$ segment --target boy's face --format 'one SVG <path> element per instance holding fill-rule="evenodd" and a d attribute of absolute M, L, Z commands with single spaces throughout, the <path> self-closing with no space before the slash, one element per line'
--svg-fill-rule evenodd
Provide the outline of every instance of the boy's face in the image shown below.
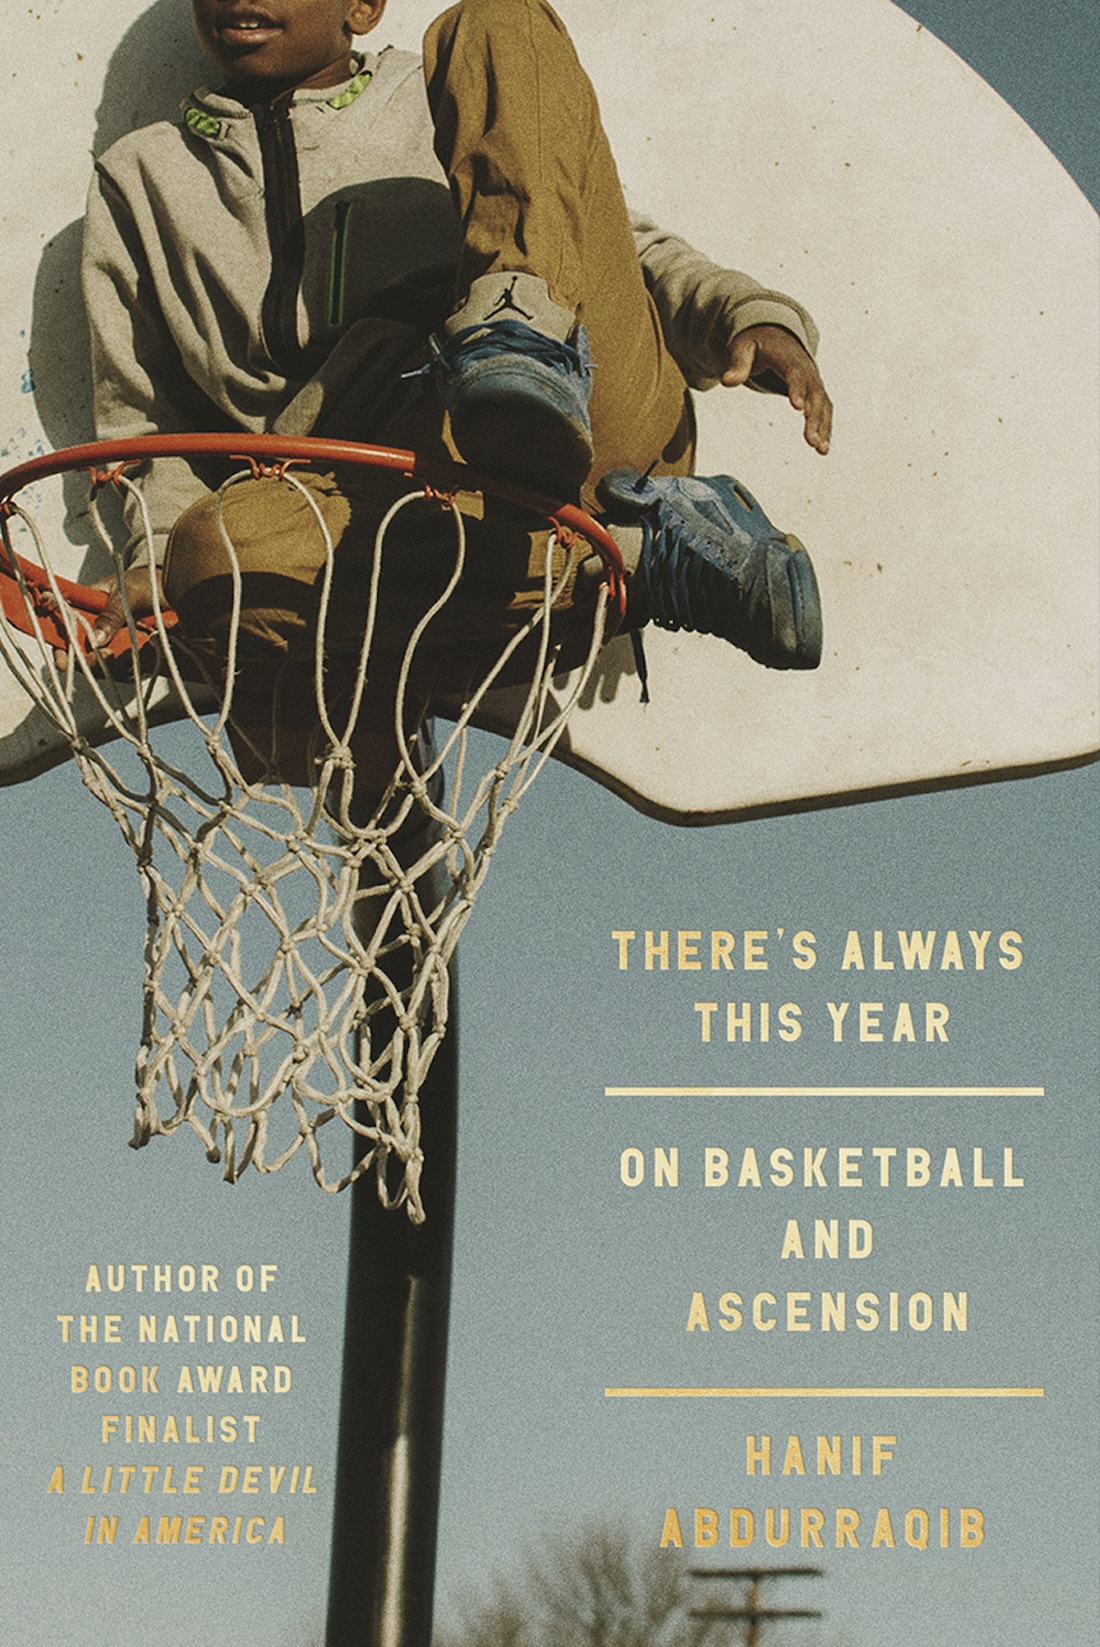
<path fill-rule="evenodd" d="M 226 87 L 245 102 L 266 101 L 295 87 L 334 85 L 346 78 L 352 35 L 368 33 L 380 19 L 386 0 L 192 0 L 194 23 L 200 46 L 224 73 Z"/>

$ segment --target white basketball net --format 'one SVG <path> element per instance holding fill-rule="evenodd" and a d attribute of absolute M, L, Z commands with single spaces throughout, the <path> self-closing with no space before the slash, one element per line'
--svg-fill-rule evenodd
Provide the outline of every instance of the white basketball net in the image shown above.
<path fill-rule="evenodd" d="M 448 965 L 507 820 L 549 757 L 590 674 L 603 638 L 607 587 L 596 598 L 591 646 L 562 703 L 550 692 L 557 654 L 550 620 L 568 574 L 552 575 L 550 538 L 541 604 L 508 639 L 495 666 L 461 705 L 439 748 L 432 749 L 428 726 L 409 734 L 408 678 L 426 627 L 458 586 L 467 547 L 462 515 L 451 500 L 455 557 L 446 590 L 421 619 L 405 650 L 393 719 L 401 757 L 385 794 L 360 819 L 351 736 L 367 679 L 387 530 L 397 512 L 430 495 L 414 483 L 378 528 L 369 611 L 350 705 L 336 722 L 325 692 L 325 635 L 333 562 L 333 540 L 311 500 L 326 545 L 327 571 L 313 661 L 320 728 L 311 789 L 246 780 L 229 744 L 241 575 L 236 567 L 234 624 L 224 680 L 195 686 L 182 645 L 155 610 L 157 644 L 139 651 L 130 622 L 130 674 L 102 669 L 89 642 L 91 620 L 63 602 L 40 530 L 17 505 L 4 522 L 5 544 L 28 533 L 71 644 L 64 660 L 42 630 L 41 598 L 22 581 L 32 636 L 0 626 L 7 665 L 70 743 L 85 783 L 113 814 L 136 860 L 148 907 L 142 1044 L 137 1059 L 136 1146 L 189 1125 L 231 1182 L 249 1166 L 272 1173 L 304 1148 L 319 1186 L 334 1193 L 373 1168 L 381 1201 L 422 1221 L 419 1093 L 448 1024 L 451 979 Z M 519 646 L 528 641 L 538 654 L 515 734 L 487 772 L 471 774 L 469 733 L 479 705 Z M 194 735 L 157 725 L 154 705 L 167 675 Z M 77 699 L 93 693 L 109 742 L 95 747 L 78 724 Z M 327 1169 L 324 1159 L 345 1136 L 337 1118 L 356 1136 L 352 1162 Z M 122 565 L 92 498 L 93 520 L 121 575 Z M 244 469 L 221 490 L 248 480 Z M 308 494 L 292 473 L 284 483 Z"/>

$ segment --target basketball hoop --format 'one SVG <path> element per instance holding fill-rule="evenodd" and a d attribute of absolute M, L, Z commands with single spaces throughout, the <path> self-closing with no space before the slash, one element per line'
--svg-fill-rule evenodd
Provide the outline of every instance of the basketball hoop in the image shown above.
<path fill-rule="evenodd" d="M 506 822 L 552 753 L 623 606 L 622 564 L 612 539 L 585 513 L 412 453 L 302 437 L 216 435 L 102 442 L 31 460 L 0 478 L 0 646 L 11 672 L 68 743 L 87 787 L 110 809 L 134 855 L 148 907 L 142 1040 L 138 1057 L 135 1147 L 189 1125 L 231 1182 L 249 1166 L 272 1173 L 304 1147 L 319 1185 L 333 1193 L 373 1169 L 381 1202 L 421 1222 L 419 1091 L 448 1024 L 450 961 Z M 152 613 L 128 621 L 103 652 L 92 638 L 105 595 L 62 578 L 21 493 L 44 477 L 89 471 L 91 522 L 121 581 L 124 564 L 98 507 L 101 493 L 122 492 L 144 509 L 128 468 L 158 456 L 238 459 L 214 498 L 231 572 L 222 643 L 212 649 L 152 593 Z M 308 656 L 256 662 L 241 638 L 248 588 L 227 522 L 237 490 L 259 479 L 304 502 L 324 549 Z M 328 471 L 344 464 L 401 479 L 362 558 L 365 617 L 352 652 L 340 638 L 339 549 L 301 463 Z M 482 607 L 487 568 L 472 567 L 469 524 L 481 497 L 528 513 L 546 537 L 534 595 L 497 601 L 492 624 L 467 621 Z M 487 691 L 522 678 L 527 689 L 516 731 L 486 772 L 471 773 L 470 729 Z M 392 545 L 419 519 L 434 539 L 447 521 L 448 559 L 421 610 L 411 613 Z M 321 1142 L 331 1121 L 340 1120 L 357 1138 L 351 1170 L 327 1172 Z M 436 741 L 432 715 L 444 699 L 453 722 Z M 550 689 L 564 667 L 575 671 L 563 702 Z M 399 623 L 387 607 L 387 578 L 401 590 Z M 169 714 L 191 723 L 194 736 L 162 724 Z M 601 563 L 595 577 L 577 571 L 594 552 Z M 380 691 L 388 712 L 383 736 L 376 717 Z"/>

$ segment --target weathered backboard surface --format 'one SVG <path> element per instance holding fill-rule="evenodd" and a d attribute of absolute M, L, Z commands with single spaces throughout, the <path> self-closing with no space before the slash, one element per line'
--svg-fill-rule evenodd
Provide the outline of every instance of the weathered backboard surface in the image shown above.
<path fill-rule="evenodd" d="M 821 363 L 839 412 L 832 454 L 823 461 L 802 444 L 797 416 L 778 399 L 717 390 L 699 400 L 700 472 L 735 472 L 813 552 L 826 602 L 826 657 L 814 675 L 769 674 L 718 641 L 649 633 L 652 702 L 643 708 L 627 642 L 609 647 L 597 690 L 573 723 L 567 757 L 648 812 L 689 823 L 1074 763 L 1097 752 L 1097 551 L 1100 544 L 1100 253 L 1095 213 L 1040 142 L 980 79 L 889 0 L 844 0 L 809 8 L 800 0 L 624 1 L 613 9 L 560 0 L 597 87 L 630 200 L 710 253 L 802 298 L 822 327 Z M 2 222 L 6 278 L 0 341 L 0 465 L 90 437 L 91 413 L 78 278 L 79 226 L 90 155 L 133 126 L 167 113 L 206 70 L 191 40 L 187 0 L 122 0 L 108 9 L 87 0 L 56 1 L 8 18 Z M 62 753 L 12 681 L 0 681 L 0 763 L 8 782 L 29 776 Z M 66 534 L 69 575 L 97 575 L 77 492 L 43 508 Z M 414 46 L 434 0 L 396 0 L 372 42 Z"/>

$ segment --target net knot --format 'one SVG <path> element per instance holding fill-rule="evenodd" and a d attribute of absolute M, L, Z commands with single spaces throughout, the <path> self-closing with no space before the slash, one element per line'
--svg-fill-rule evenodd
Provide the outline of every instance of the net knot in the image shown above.
<path fill-rule="evenodd" d="M 268 462 L 246 453 L 231 453 L 232 460 L 246 463 L 249 467 L 252 479 L 271 479 L 282 480 L 286 477 L 287 471 L 294 467 L 303 467 L 308 463 L 308 459 L 291 457 Z"/>
<path fill-rule="evenodd" d="M 457 495 L 456 491 L 446 489 L 429 484 L 425 484 L 422 493 L 424 500 L 429 503 L 435 503 L 442 509 L 451 509 L 455 507 Z"/>
<path fill-rule="evenodd" d="M 89 470 L 90 479 L 93 495 L 104 488 L 110 486 L 118 486 L 124 475 L 127 468 L 132 468 L 136 466 L 136 459 L 123 460 L 112 466 L 104 467 L 96 465 L 91 466 Z"/>

